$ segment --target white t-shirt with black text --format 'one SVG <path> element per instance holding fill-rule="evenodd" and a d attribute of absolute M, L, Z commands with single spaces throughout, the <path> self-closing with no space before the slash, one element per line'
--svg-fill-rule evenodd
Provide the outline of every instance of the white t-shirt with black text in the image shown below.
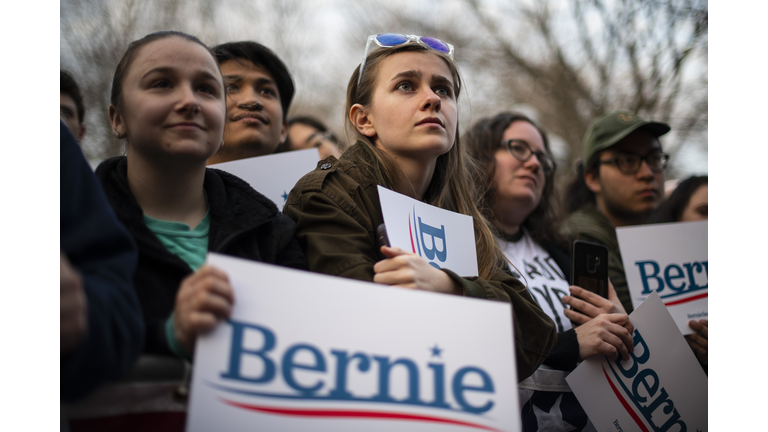
<path fill-rule="evenodd" d="M 552 369 L 542 364 L 534 373 L 519 384 L 519 390 L 521 414 L 524 430 L 553 431 L 595 431 L 594 426 L 586 419 L 586 415 L 580 406 L 565 380 L 569 372 Z M 562 272 L 546 250 L 533 240 L 527 230 L 523 227 L 523 235 L 516 241 L 499 240 L 499 246 L 509 261 L 513 264 L 512 273 L 525 284 L 534 299 L 542 309 L 555 323 L 558 333 L 571 329 L 573 324 L 564 314 L 565 305 L 561 300 L 563 296 L 568 295 L 570 283 L 565 278 Z"/>

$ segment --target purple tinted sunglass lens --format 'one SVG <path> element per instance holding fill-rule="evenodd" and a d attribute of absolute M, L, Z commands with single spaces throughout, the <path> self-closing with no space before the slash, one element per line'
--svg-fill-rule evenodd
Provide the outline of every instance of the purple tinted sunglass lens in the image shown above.
<path fill-rule="evenodd" d="M 385 33 L 387 34 L 380 34 L 376 36 L 377 41 L 384 46 L 390 47 L 399 45 L 404 43 L 408 41 L 408 39 L 405 35 L 399 34 Z"/>
<path fill-rule="evenodd" d="M 429 37 L 421 37 L 421 41 L 427 45 L 430 48 L 434 50 L 446 53 L 450 53 L 450 48 L 443 42 L 438 39 L 433 38 Z"/>

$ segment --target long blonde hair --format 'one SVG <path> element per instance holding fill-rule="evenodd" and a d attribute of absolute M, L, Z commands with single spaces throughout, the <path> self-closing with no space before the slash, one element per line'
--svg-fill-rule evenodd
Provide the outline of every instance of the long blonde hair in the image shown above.
<path fill-rule="evenodd" d="M 482 278 L 489 279 L 496 273 L 506 267 L 506 259 L 496 243 L 488 222 L 476 206 L 480 192 L 470 185 L 468 169 L 477 169 L 461 144 L 459 129 L 457 122 L 454 144 L 448 152 L 438 157 L 432 178 L 423 197 L 424 202 L 448 210 L 472 216 L 475 234 L 479 273 Z M 365 107 L 370 107 L 381 60 L 396 53 L 407 51 L 422 51 L 439 56 L 449 66 L 455 87 L 456 99 L 460 95 L 461 81 L 457 68 L 451 59 L 443 54 L 415 44 L 411 44 L 394 48 L 378 50 L 368 55 L 363 77 L 358 88 L 359 65 L 354 71 L 348 84 L 347 93 L 345 122 L 347 135 L 355 138 L 359 145 L 364 145 L 368 152 L 356 153 L 355 165 L 372 173 L 381 172 L 383 186 L 389 187 L 401 183 L 394 180 L 406 178 L 392 157 L 384 151 L 376 147 L 374 140 L 360 133 L 348 117 L 353 105 L 360 104 Z M 395 190 L 413 197 L 414 190 L 411 184 L 409 190 Z M 371 153 L 374 158 L 373 165 L 360 153 Z"/>

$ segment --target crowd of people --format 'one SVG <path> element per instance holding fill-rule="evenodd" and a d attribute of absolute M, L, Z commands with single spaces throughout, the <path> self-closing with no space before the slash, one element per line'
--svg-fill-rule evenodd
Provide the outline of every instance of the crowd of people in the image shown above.
<path fill-rule="evenodd" d="M 108 109 L 112 135 L 125 143 L 125 155 L 105 160 L 91 173 L 76 143 L 86 134 L 83 98 L 71 75 L 61 71 L 61 399 L 69 404 L 85 403 L 98 387 L 125 377 L 143 356 L 163 356 L 192 363 L 196 339 L 230 315 L 235 300 L 227 273 L 205 263 L 208 251 L 287 267 L 405 288 L 505 302 L 512 306 L 521 418 L 524 430 L 595 430 L 564 379 L 582 360 L 597 355 L 626 359 L 633 350 L 630 299 L 615 228 L 646 223 L 698 220 L 707 218 L 707 176 L 682 181 L 670 198 L 664 200 L 664 173 L 669 161 L 658 138 L 670 131 L 668 124 L 643 119 L 628 111 L 614 111 L 594 120 L 585 137 L 578 171 L 561 204 L 553 181 L 557 168 L 546 133 L 531 117 L 508 111 L 478 121 L 463 135 L 458 126 L 458 100 L 463 86 L 451 44 L 434 38 L 394 34 L 370 35 L 362 62 L 351 74 L 346 94 L 346 133 L 353 138 L 344 144 L 315 117 L 288 117 L 295 89 L 291 74 L 275 52 L 251 40 L 208 47 L 196 37 L 175 31 L 152 33 L 130 44 L 115 70 Z M 416 254 L 379 244 L 376 228 L 383 223 L 378 185 L 435 206 L 473 217 L 479 277 L 462 277 L 449 269 L 437 269 Z M 306 148 L 317 148 L 322 162 L 297 182 L 282 210 L 238 177 L 206 165 Z M 570 283 L 570 244 L 575 238 L 605 244 L 609 249 L 609 293 L 606 299 Z M 103 418 L 62 419 L 62 428 L 128 430 L 147 423 L 159 430 L 182 430 L 183 410 L 167 422 L 146 412 L 113 412 Z M 697 320 L 688 341 L 705 370 L 707 365 L 707 320 Z M 178 391 L 161 397 L 185 398 Z M 559 398 L 561 410 L 549 410 Z"/>

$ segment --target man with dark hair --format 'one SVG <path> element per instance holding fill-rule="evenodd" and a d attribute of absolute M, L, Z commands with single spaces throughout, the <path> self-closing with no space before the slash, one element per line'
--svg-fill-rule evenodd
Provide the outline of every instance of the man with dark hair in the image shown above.
<path fill-rule="evenodd" d="M 563 226 L 564 234 L 571 239 L 578 239 L 605 244 L 609 250 L 609 277 L 622 304 L 628 314 L 633 311 L 615 228 L 646 223 L 663 198 L 664 186 L 664 173 L 670 156 L 663 153 L 658 138 L 670 131 L 670 126 L 665 123 L 647 121 L 630 112 L 616 111 L 598 118 L 590 126 L 583 141 L 582 159 L 576 177 L 568 189 L 566 207 L 570 214 Z"/>
<path fill-rule="evenodd" d="M 84 121 L 85 109 L 82 96 L 80 90 L 72 76 L 62 70 L 60 72 L 60 117 L 66 124 L 78 142 L 81 142 L 86 132 L 86 127 Z"/>
<path fill-rule="evenodd" d="M 227 120 L 222 148 L 207 162 L 211 164 L 270 154 L 287 139 L 287 126 L 286 117 L 295 91 L 293 81 L 287 68 L 275 53 L 261 44 L 248 41 L 221 44 L 212 49 L 219 63 L 225 80 L 227 95 Z"/>

